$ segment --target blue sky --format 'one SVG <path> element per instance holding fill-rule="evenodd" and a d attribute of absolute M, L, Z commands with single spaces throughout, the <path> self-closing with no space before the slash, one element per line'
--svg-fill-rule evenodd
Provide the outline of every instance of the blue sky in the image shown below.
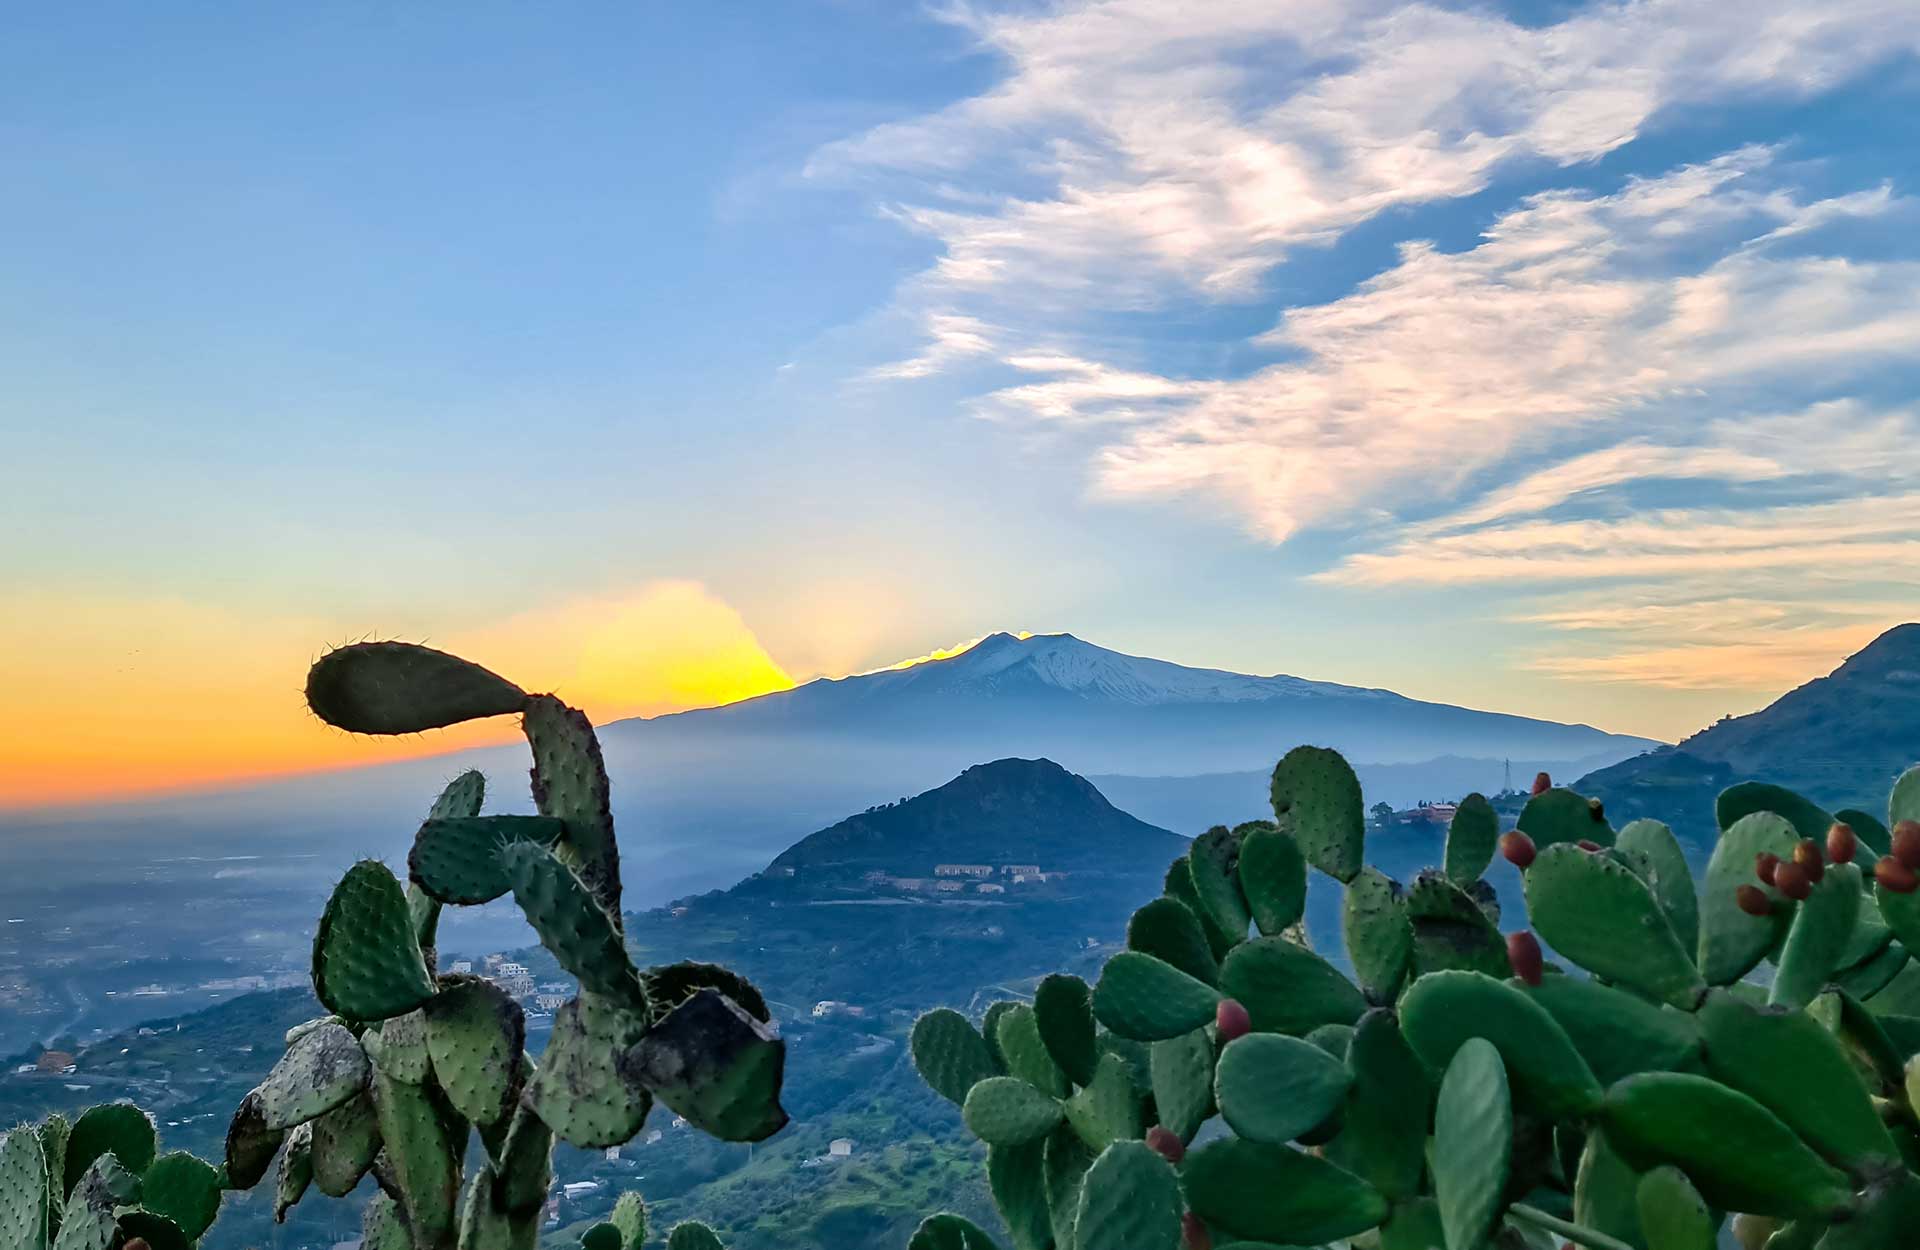
<path fill-rule="evenodd" d="M 768 5 L 371 6 L 47 6 L 14 20 L 0 49 L 0 418 L 8 443 L 0 569 L 45 633 L 84 615 L 106 648 L 133 652 L 155 603 L 223 632 L 475 636 L 517 617 L 696 583 L 794 677 L 863 669 L 997 628 L 1064 629 L 1119 648 L 1258 672 L 1285 671 L 1670 736 L 1816 675 L 1913 608 L 1920 530 L 1915 385 L 1920 344 L 1920 31 L 1907 1 L 1454 5 L 1392 3 L 919 5 L 846 1 Z"/>

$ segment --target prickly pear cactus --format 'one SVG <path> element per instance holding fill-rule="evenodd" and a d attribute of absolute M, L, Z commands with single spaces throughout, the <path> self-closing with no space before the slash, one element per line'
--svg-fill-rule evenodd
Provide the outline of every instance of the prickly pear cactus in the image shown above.
<path fill-rule="evenodd" d="M 191 1247 L 214 1221 L 224 1197 L 218 1168 L 185 1152 L 157 1153 L 157 1136 L 150 1117 L 129 1103 L 98 1105 L 81 1116 L 68 1132 L 65 1120 L 55 1115 L 39 1126 L 21 1125 L 0 1137 L 0 1245 L 10 1250 L 111 1250 L 144 1241 L 149 1247 Z"/>
<path fill-rule="evenodd" d="M 414 839 L 405 886 L 379 861 L 356 863 L 336 887 L 315 932 L 314 991 L 332 1016 L 289 1031 L 286 1055 L 235 1112 L 222 1171 L 169 1155 L 155 1161 L 151 1122 L 131 1108 L 101 1108 L 80 1119 L 58 1173 L 72 1192 L 104 1168 L 149 1178 L 147 1199 L 105 1208 L 66 1195 L 64 1211 L 78 1220 L 72 1250 L 107 1250 L 140 1234 L 153 1246 L 189 1246 L 213 1218 L 221 1188 L 253 1189 L 278 1165 L 273 1209 L 279 1220 L 312 1189 L 340 1197 L 371 1172 L 383 1193 L 367 1207 L 362 1242 L 370 1250 L 536 1250 L 555 1137 L 581 1147 L 613 1146 L 636 1135 L 657 1100 L 718 1137 L 755 1142 L 782 1128 L 783 1045 L 771 1028 L 764 997 L 740 976 L 709 964 L 676 964 L 642 973 L 628 957 L 619 912 L 619 873 L 608 782 L 592 725 L 554 696 L 532 694 L 461 658 L 408 643 L 351 645 L 323 656 L 308 675 L 308 706 L 325 721 L 353 733 L 408 734 L 486 716 L 519 714 L 533 753 L 536 816 L 483 815 L 485 779 L 473 772 L 455 778 L 432 804 Z M 510 893 L 582 993 L 563 1008 L 541 1064 L 526 1058 L 521 1006 L 489 982 L 438 973 L 434 942 L 440 908 L 484 903 Z M 0 1144 L 0 1231 L 25 1230 L 25 1250 L 70 1250 L 33 1231 L 52 1224 L 62 1199 L 20 1181 L 45 1161 L 38 1136 Z M 594 1250 L 639 1250 L 646 1236 L 645 1206 L 632 1194 L 582 1242 Z M 719 1247 L 710 1229 L 690 1223 L 668 1235 L 674 1247 Z M 476 1134 L 486 1162 L 464 1175 Z"/>
<path fill-rule="evenodd" d="M 1382 1250 L 1708 1250 L 1733 1243 L 1770 1250 L 1891 1250 L 1920 1240 L 1920 973 L 1907 966 L 1920 945 L 1920 767 L 1895 785 L 1885 824 L 1863 812 L 1832 814 L 1778 786 L 1742 782 L 1715 805 L 1721 835 L 1700 881 L 1667 825 L 1638 819 L 1616 833 L 1600 804 L 1541 777 L 1511 830 L 1480 795 L 1461 803 L 1443 865 L 1404 886 L 1364 863 L 1364 804 L 1350 767 L 1332 750 L 1299 747 L 1279 762 L 1271 783 L 1275 820 L 1207 831 L 1128 926 L 1126 943 L 1083 998 L 1071 978 L 1048 978 L 1032 1005 L 997 1003 L 980 1025 L 947 1008 L 924 1015 L 913 1030 L 913 1061 L 987 1147 L 988 1184 L 1017 1250 L 1162 1250 L 1268 1246 L 1378 1247 Z M 1344 888 L 1342 960 L 1316 954 L 1298 929 L 1310 865 Z M 988 1250 L 991 1235 L 955 1214 L 923 1222 L 908 1250 Z M 1502 935 L 1500 907 L 1483 875 L 1496 851 L 1521 871 L 1526 915 Z M 1107 1079 L 1106 1057 L 1147 1045 L 1147 1080 Z"/>

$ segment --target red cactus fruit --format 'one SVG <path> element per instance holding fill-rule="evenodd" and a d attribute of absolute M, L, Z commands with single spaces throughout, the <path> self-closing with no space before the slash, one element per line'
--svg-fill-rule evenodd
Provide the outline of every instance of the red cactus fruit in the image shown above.
<path fill-rule="evenodd" d="M 1503 834 L 1499 839 L 1498 844 L 1502 856 L 1517 867 L 1524 870 L 1534 862 L 1537 852 L 1535 844 L 1529 836 L 1517 830 Z"/>
<path fill-rule="evenodd" d="M 1523 930 L 1507 935 L 1507 949 L 1510 965 L 1515 976 L 1530 987 L 1541 984 L 1543 969 L 1543 954 L 1539 943 L 1531 932 Z"/>
<path fill-rule="evenodd" d="M 1837 864 L 1851 863 L 1855 857 L 1858 847 L 1858 839 L 1851 826 L 1843 822 L 1836 822 L 1828 832 L 1826 842 L 1828 859 Z"/>
<path fill-rule="evenodd" d="M 1805 870 L 1795 862 L 1782 861 L 1775 870 L 1774 886 L 1783 894 L 1796 901 L 1804 900 L 1810 895 L 1812 882 Z"/>
<path fill-rule="evenodd" d="M 1228 998 L 1221 1001 L 1216 1008 L 1216 1025 L 1220 1043 L 1225 1044 L 1245 1035 L 1251 1031 L 1251 1020 L 1247 1009 L 1236 1000 Z"/>
<path fill-rule="evenodd" d="M 1588 839 L 1581 839 L 1576 844 L 1580 849 L 1589 853 L 1595 853 L 1599 852 L 1603 849 L 1600 844 Z"/>
<path fill-rule="evenodd" d="M 1893 893 L 1904 894 L 1913 892 L 1920 883 L 1920 878 L 1911 867 L 1892 854 L 1882 858 L 1875 864 L 1874 877 L 1881 887 Z"/>
<path fill-rule="evenodd" d="M 1775 872 L 1781 861 L 1778 855 L 1767 852 L 1761 852 L 1756 855 L 1756 876 L 1763 883 L 1770 886 L 1775 885 Z"/>
<path fill-rule="evenodd" d="M 1741 910 L 1751 915 L 1762 917 L 1768 916 L 1771 911 L 1771 903 L 1764 891 L 1755 886 L 1743 884 L 1736 889 L 1735 894 L 1736 901 Z"/>
<path fill-rule="evenodd" d="M 1895 823 L 1892 832 L 1892 853 L 1909 869 L 1920 871 L 1920 821 L 1906 819 Z"/>
<path fill-rule="evenodd" d="M 1178 1165 L 1185 1156 L 1186 1148 L 1179 1136 L 1163 1126 L 1155 1125 L 1146 1132 L 1145 1140 L 1146 1144 L 1173 1164 Z"/>
<path fill-rule="evenodd" d="M 1536 775 L 1529 793 L 1533 796 L 1537 796 L 1552 788 L 1552 782 L 1549 773 L 1542 771 Z"/>
<path fill-rule="evenodd" d="M 1212 1240 L 1210 1232 L 1204 1222 L 1191 1211 L 1183 1213 L 1181 1222 L 1183 1243 L 1185 1250 L 1212 1250 Z"/>
<path fill-rule="evenodd" d="M 1825 868 L 1819 844 L 1814 839 L 1804 839 L 1796 845 L 1793 855 L 1794 861 L 1806 874 L 1811 882 L 1817 883 L 1823 879 Z"/>

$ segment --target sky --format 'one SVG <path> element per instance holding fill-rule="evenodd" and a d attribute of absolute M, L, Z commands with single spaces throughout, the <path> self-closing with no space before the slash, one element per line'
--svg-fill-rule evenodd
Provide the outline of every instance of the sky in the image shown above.
<path fill-rule="evenodd" d="M 303 668 L 325 646 L 370 635 L 434 641 L 610 717 L 704 705 L 895 662 L 998 629 L 1064 630 L 1117 650 L 1255 673 L 1282 672 L 1673 739 L 1812 678 L 1920 606 L 1920 31 L 1908 0 L 1475 4 L 1133 0 L 1052 4 L 799 0 L 778 5 L 44 5 L 9 18 L 0 72 L 0 806 L 122 795 L 446 749 L 464 738 L 368 743 L 324 730 L 299 705 Z"/>

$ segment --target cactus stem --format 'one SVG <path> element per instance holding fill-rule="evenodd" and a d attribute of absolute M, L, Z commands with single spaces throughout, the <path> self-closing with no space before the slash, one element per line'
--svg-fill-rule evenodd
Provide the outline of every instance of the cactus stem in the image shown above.
<path fill-rule="evenodd" d="M 1523 1203 L 1514 1203 L 1508 1209 L 1509 1218 L 1549 1231 L 1589 1250 L 1633 1250 L 1627 1243 L 1599 1232 L 1559 1218 L 1539 1209 Z"/>

